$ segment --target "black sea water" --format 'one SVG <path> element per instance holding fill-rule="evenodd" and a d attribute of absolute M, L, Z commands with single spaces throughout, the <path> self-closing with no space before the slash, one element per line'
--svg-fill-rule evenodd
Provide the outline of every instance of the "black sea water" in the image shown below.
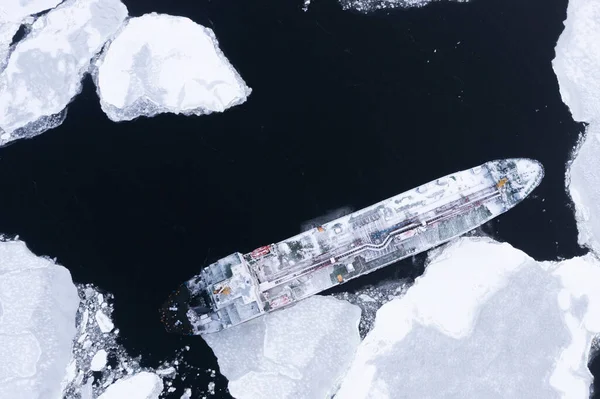
<path fill-rule="evenodd" d="M 343 10 L 334 0 L 316 0 L 305 13 L 300 1 L 280 0 L 158 1 L 124 0 L 132 17 L 154 11 L 187 17 L 214 30 L 222 50 L 253 91 L 247 102 L 220 114 L 198 117 L 164 115 L 123 123 L 111 123 L 101 111 L 91 78 L 85 79 L 83 91 L 70 106 L 65 124 L 33 139 L 21 141 L 0 150 L 0 232 L 21 237 L 36 254 L 52 256 L 71 271 L 75 282 L 92 282 L 115 295 L 115 324 L 120 328 L 123 343 L 132 355 L 143 355 L 144 364 L 152 366 L 187 344 L 192 348 L 185 361 L 201 370 L 218 367 L 213 354 L 200 338 L 167 335 L 159 321 L 158 308 L 171 291 L 210 262 L 236 251 L 244 252 L 298 233 L 302 223 L 341 207 L 359 209 L 443 175 L 499 158 L 532 157 L 544 163 L 547 177 L 531 198 L 483 228 L 496 239 L 506 241 L 539 260 L 555 260 L 585 253 L 576 243 L 577 231 L 565 185 L 565 165 L 583 127 L 573 121 L 561 99 L 551 62 L 566 13 L 567 0 L 476 0 L 466 3 L 436 2 L 420 9 L 381 11 L 367 15 Z M 404 261 L 338 288 L 351 290 L 386 279 L 419 276 L 423 262 Z M 205 390 L 210 376 L 190 369 L 182 386 Z M 228 397 L 225 378 L 219 377 L 216 388 L 218 397 Z M 600 365 L 593 363 L 592 372 L 599 372 Z"/>

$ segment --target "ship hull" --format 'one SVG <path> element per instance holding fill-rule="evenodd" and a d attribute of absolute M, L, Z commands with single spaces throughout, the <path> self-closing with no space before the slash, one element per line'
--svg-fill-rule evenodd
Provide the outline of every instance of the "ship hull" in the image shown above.
<path fill-rule="evenodd" d="M 538 162 L 526 159 L 509 159 L 489 162 L 480 166 L 443 177 L 277 243 L 262 247 L 244 255 L 237 252 L 210 265 L 199 274 L 182 285 L 163 311 L 163 318 L 169 330 L 191 334 L 203 334 L 222 330 L 285 307 L 305 298 L 435 247 L 476 228 L 511 208 L 525 198 L 540 182 L 544 171 Z"/>

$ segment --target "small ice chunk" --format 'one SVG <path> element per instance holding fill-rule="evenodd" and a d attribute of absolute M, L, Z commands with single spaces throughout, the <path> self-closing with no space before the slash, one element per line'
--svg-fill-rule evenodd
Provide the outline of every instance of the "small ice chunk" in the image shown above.
<path fill-rule="evenodd" d="M 61 397 L 61 380 L 74 377 L 67 374 L 67 368 L 71 360 L 71 350 L 76 331 L 74 320 L 79 303 L 79 297 L 68 270 L 45 258 L 38 257 L 31 253 L 23 242 L 15 241 L 5 242 L 0 240 L 0 360 L 0 398 L 20 399 L 44 397 Z"/>
<path fill-rule="evenodd" d="M 350 363 L 360 340 L 358 333 L 358 324 L 360 317 L 360 309 L 356 306 L 331 297 L 313 296 L 292 306 L 218 333 L 202 336 L 217 356 L 221 372 L 229 381 L 229 390 L 233 396 L 239 399 L 256 398 L 276 398 L 281 399 L 322 398 L 334 393 L 340 379 Z"/>
<path fill-rule="evenodd" d="M 94 371 L 99 371 L 103 369 L 106 365 L 107 361 L 107 354 L 106 350 L 102 349 L 100 349 L 94 356 L 92 359 L 90 368 Z"/>
<path fill-rule="evenodd" d="M 368 295 L 366 294 L 361 294 L 357 297 L 363 302 L 375 302 L 377 301 Z"/>
<path fill-rule="evenodd" d="M 107 388 L 97 399 L 121 399 L 125 398 L 130 399 L 158 399 L 163 389 L 163 384 L 161 378 L 154 373 L 146 372 L 141 372 L 137 374 L 118 380 Z"/>
<path fill-rule="evenodd" d="M 190 388 L 185 388 L 184 392 L 180 398 L 181 399 L 191 399 L 192 395 L 192 392 Z"/>
<path fill-rule="evenodd" d="M 65 107 L 81 89 L 81 78 L 89 69 L 90 61 L 121 25 L 127 15 L 127 8 L 118 0 L 68 0 L 36 20 L 31 27 L 31 32 L 17 44 L 11 54 L 5 69 L 0 74 L 0 146 L 16 139 L 34 136 L 59 125 L 63 120 L 66 113 Z"/>
<path fill-rule="evenodd" d="M 114 325 L 110 318 L 104 314 L 101 310 L 97 310 L 95 314 L 95 318 L 99 327 L 102 332 L 109 332 L 113 330 L 114 326 Z"/>
<path fill-rule="evenodd" d="M 176 374 L 176 370 L 173 366 L 170 367 L 159 369 L 156 370 L 156 374 L 160 376 L 167 376 Z"/>
<path fill-rule="evenodd" d="M 187 18 L 154 13 L 129 19 L 124 27 L 96 62 L 97 69 L 94 73 L 102 109 L 112 121 L 131 120 L 140 116 L 151 116 L 166 112 L 189 115 L 199 115 L 223 111 L 230 107 L 243 103 L 251 91 L 221 51 L 213 31 L 194 22 Z"/>

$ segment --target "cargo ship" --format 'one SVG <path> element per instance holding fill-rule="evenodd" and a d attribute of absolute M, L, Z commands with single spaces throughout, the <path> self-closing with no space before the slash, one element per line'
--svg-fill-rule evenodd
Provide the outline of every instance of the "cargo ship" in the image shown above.
<path fill-rule="evenodd" d="M 274 244 L 263 246 L 245 254 L 236 252 L 209 265 L 174 292 L 161 310 L 162 320 L 168 331 L 196 335 L 218 332 L 291 305 L 298 301 L 421 252 L 428 250 L 474 229 L 510 209 L 527 197 L 539 184 L 545 174 L 542 165 L 535 160 L 519 158 L 491 161 L 479 166 L 445 176 L 350 214 L 315 227 L 302 233 Z"/>

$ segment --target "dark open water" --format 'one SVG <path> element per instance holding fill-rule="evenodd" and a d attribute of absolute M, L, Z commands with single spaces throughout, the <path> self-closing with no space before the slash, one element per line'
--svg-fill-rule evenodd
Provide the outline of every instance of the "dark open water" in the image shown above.
<path fill-rule="evenodd" d="M 483 228 L 498 240 L 507 241 L 538 259 L 567 258 L 584 253 L 576 244 L 576 228 L 564 186 L 565 163 L 583 127 L 573 122 L 560 97 L 551 62 L 566 10 L 567 0 L 475 0 L 468 4 L 438 3 L 422 8 L 364 15 L 344 11 L 332 0 L 316 0 L 307 14 L 301 11 L 301 3 L 288 0 L 150 1 L 125 1 L 133 16 L 153 11 L 185 16 L 214 30 L 227 57 L 254 90 L 247 103 L 218 115 L 190 117 L 167 115 L 115 125 L 101 112 L 91 79 L 86 79 L 83 93 L 73 102 L 64 125 L 32 140 L 22 141 L 0 150 L 0 232 L 20 235 L 34 252 L 55 257 L 70 270 L 76 282 L 92 282 L 115 294 L 115 320 L 128 350 L 152 366 L 186 344 L 193 348 L 186 360 L 203 370 L 217 365 L 213 355 L 200 338 L 165 334 L 156 310 L 171 291 L 207 263 L 235 251 L 245 252 L 297 233 L 302 222 L 343 206 L 361 208 L 440 176 L 502 157 L 533 157 L 545 164 L 546 178 L 533 197 Z M 407 260 L 351 283 L 351 290 L 381 279 L 420 275 L 422 267 Z M 204 390 L 209 379 L 202 373 L 185 382 Z M 217 389 L 225 390 L 226 379 L 217 380 Z"/>

